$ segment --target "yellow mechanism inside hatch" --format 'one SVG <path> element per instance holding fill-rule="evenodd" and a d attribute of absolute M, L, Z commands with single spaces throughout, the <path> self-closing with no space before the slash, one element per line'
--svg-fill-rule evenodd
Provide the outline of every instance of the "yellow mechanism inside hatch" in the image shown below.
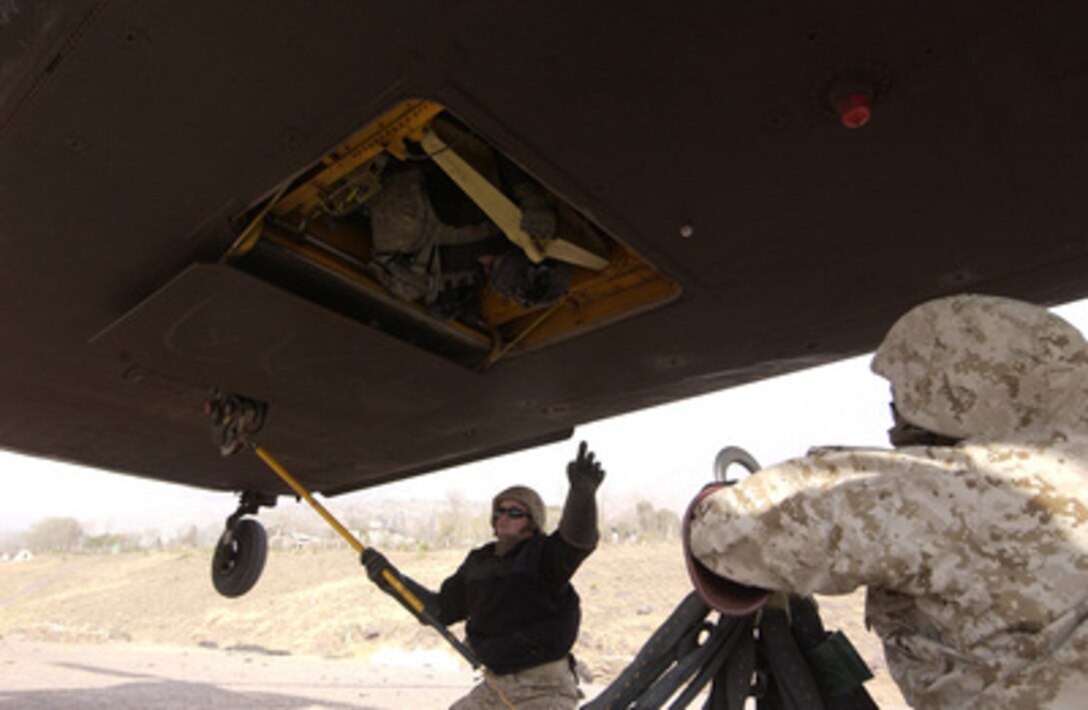
<path fill-rule="evenodd" d="M 226 258 L 240 265 L 261 260 L 254 253 L 274 249 L 281 268 L 250 267 L 264 277 L 291 288 L 291 271 L 281 266 L 288 261 L 319 271 L 324 279 L 373 302 L 376 316 L 360 318 L 414 343 L 447 355 L 442 342 L 457 342 L 462 363 L 485 368 L 503 357 L 558 341 L 676 298 L 680 288 L 619 241 L 611 237 L 435 102 L 414 99 L 397 105 L 345 141 L 299 177 L 284 186 L 258 210 Z M 311 280 L 309 288 L 331 299 L 322 283 Z"/>

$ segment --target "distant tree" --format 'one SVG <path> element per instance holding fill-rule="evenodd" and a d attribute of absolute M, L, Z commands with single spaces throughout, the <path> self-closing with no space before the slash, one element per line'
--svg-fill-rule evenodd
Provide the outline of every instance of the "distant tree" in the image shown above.
<path fill-rule="evenodd" d="M 177 539 L 177 546 L 187 548 L 197 548 L 200 544 L 200 532 L 197 526 L 194 524 L 188 527 L 185 532 L 179 535 Z"/>
<path fill-rule="evenodd" d="M 83 537 L 83 530 L 81 525 L 75 518 L 65 517 L 63 518 L 47 518 L 37 522 L 31 528 L 26 537 L 27 545 L 34 551 L 67 551 L 78 549 Z"/>
<path fill-rule="evenodd" d="M 468 503 L 459 491 L 448 491 L 444 507 L 431 517 L 428 527 L 417 536 L 422 542 L 444 548 L 472 545 L 487 538 L 490 526 L 488 513 L 481 513 L 476 505 Z"/>
<path fill-rule="evenodd" d="M 681 529 L 681 521 L 679 515 L 672 510 L 664 509 L 658 509 L 655 514 L 655 526 L 656 534 L 662 539 L 667 540 L 671 540 L 679 538 Z"/>
<path fill-rule="evenodd" d="M 653 505 L 649 502 L 644 500 L 638 502 L 636 506 L 636 511 L 638 527 L 639 532 L 644 536 L 652 534 L 655 529 L 655 518 Z"/>
<path fill-rule="evenodd" d="M 636 506 L 637 529 L 641 538 L 653 540 L 669 540 L 678 537 L 680 529 L 680 517 L 674 512 L 667 509 L 655 509 L 649 501 L 640 501 Z"/>
<path fill-rule="evenodd" d="M 82 549 L 95 552 L 108 553 L 135 549 L 137 546 L 137 542 L 132 536 L 128 535 L 112 533 L 105 533 L 103 534 L 83 537 L 81 545 Z"/>

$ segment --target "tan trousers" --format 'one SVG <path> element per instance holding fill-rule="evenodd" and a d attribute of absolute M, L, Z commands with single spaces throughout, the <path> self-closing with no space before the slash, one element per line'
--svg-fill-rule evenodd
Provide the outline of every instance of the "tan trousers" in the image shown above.
<path fill-rule="evenodd" d="M 514 673 L 498 675 L 485 670 L 483 680 L 468 694 L 450 706 L 451 710 L 576 710 L 580 699 L 577 682 L 566 658 L 539 665 Z"/>

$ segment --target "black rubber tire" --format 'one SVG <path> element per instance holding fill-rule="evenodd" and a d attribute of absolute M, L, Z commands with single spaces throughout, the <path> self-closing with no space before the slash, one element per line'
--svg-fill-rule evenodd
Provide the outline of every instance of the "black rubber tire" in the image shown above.
<path fill-rule="evenodd" d="M 242 596 L 254 586 L 261 576 L 267 557 L 267 537 L 264 527 L 255 519 L 245 518 L 238 521 L 233 532 L 225 531 L 217 544 L 213 557 L 211 573 L 213 584 L 218 593 L 227 598 L 234 598 Z"/>

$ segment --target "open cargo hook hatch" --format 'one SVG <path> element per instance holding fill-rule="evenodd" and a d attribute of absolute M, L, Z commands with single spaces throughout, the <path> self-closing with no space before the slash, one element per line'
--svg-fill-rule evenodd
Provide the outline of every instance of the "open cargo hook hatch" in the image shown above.
<path fill-rule="evenodd" d="M 681 289 L 625 245 L 610 236 L 436 102 L 417 100 L 403 102 L 376 119 L 247 214 L 247 226 L 223 259 L 237 268 L 413 345 L 472 368 L 488 367 L 503 357 L 549 344 L 672 300 Z"/>

